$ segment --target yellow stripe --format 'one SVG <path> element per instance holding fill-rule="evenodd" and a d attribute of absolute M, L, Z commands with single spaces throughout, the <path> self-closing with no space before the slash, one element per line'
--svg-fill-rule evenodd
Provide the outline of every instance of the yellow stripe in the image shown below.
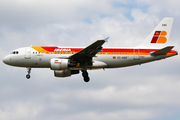
<path fill-rule="evenodd" d="M 32 48 L 39 52 L 49 52 L 45 50 L 41 47 L 37 46 L 36 46 L 31 46 L 31 48 Z"/>

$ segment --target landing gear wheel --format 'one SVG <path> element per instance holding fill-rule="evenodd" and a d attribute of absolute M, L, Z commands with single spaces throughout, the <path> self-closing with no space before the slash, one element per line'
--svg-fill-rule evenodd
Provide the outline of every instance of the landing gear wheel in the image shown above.
<path fill-rule="evenodd" d="M 85 70 L 82 71 L 82 75 L 83 77 L 85 82 L 89 82 L 90 80 L 89 75 L 88 77 L 88 72 Z"/>
<path fill-rule="evenodd" d="M 82 76 L 84 77 L 88 76 L 88 72 L 87 71 L 83 71 Z"/>
<path fill-rule="evenodd" d="M 89 82 L 90 78 L 87 76 L 88 77 L 84 77 L 84 81 L 87 82 Z"/>
<path fill-rule="evenodd" d="M 26 78 L 29 79 L 30 79 L 30 75 L 26 75 Z"/>

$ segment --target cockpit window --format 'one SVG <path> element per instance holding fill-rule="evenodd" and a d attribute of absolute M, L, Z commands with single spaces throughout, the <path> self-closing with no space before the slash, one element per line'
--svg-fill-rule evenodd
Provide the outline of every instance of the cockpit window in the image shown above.
<path fill-rule="evenodd" d="M 20 52 L 16 51 L 14 51 L 10 54 L 18 54 Z"/>

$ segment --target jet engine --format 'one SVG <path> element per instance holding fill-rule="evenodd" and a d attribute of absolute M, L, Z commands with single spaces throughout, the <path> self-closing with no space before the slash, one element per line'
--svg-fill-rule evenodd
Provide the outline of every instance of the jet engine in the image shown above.
<path fill-rule="evenodd" d="M 74 67 L 78 64 L 76 62 L 68 59 L 60 59 L 54 58 L 50 60 L 50 66 L 51 70 L 62 70 L 66 69 L 70 67 Z"/>
<path fill-rule="evenodd" d="M 73 70 L 66 69 L 62 70 L 55 70 L 54 72 L 54 76 L 57 77 L 68 77 L 74 74 L 79 74 L 79 70 Z"/>

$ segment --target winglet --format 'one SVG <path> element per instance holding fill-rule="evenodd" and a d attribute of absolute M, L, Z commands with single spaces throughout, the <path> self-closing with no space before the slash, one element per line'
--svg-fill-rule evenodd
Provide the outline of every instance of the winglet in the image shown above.
<path fill-rule="evenodd" d="M 168 46 L 164 48 L 159 50 L 152 53 L 150 54 L 154 56 L 166 54 L 173 48 L 175 47 L 173 46 Z"/>
<path fill-rule="evenodd" d="M 108 37 L 103 40 L 106 42 L 108 42 L 109 37 Z"/>

